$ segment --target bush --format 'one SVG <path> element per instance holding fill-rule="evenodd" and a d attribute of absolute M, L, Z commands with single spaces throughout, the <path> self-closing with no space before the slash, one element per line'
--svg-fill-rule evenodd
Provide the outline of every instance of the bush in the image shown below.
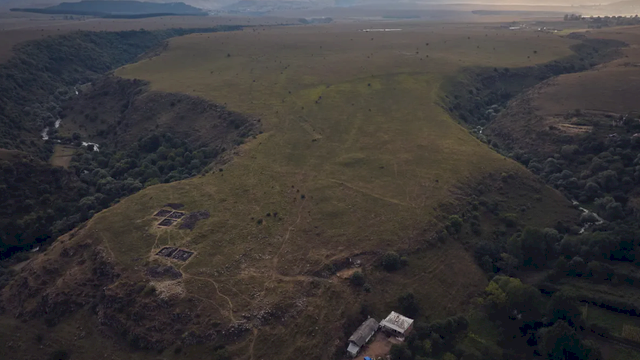
<path fill-rule="evenodd" d="M 383 256 L 382 261 L 382 265 L 385 270 L 390 271 L 394 271 L 399 269 L 401 264 L 401 259 L 399 255 L 397 253 L 393 252 L 388 252 Z"/>
<path fill-rule="evenodd" d="M 398 303 L 401 313 L 406 316 L 413 318 L 417 315 L 419 311 L 419 307 L 416 301 L 413 293 L 409 292 L 398 298 Z"/>
<path fill-rule="evenodd" d="M 390 358 L 392 360 L 412 360 L 412 355 L 408 348 L 406 344 L 393 344 L 389 352 Z"/>
<path fill-rule="evenodd" d="M 457 234 L 461 232 L 463 224 L 463 222 L 458 216 L 454 215 L 453 215 L 449 217 L 448 225 L 448 229 L 451 230 L 450 232 Z"/>
<path fill-rule="evenodd" d="M 515 227 L 517 224 L 517 216 L 514 214 L 505 214 L 500 217 L 500 221 L 501 221 L 508 227 Z"/>
<path fill-rule="evenodd" d="M 591 212 L 586 212 L 582 214 L 580 218 L 580 222 L 583 224 L 592 223 L 596 223 L 598 222 L 598 218 L 596 214 Z"/>
<path fill-rule="evenodd" d="M 66 360 L 70 359 L 70 354 L 65 350 L 56 350 L 49 355 L 48 360 Z"/>
<path fill-rule="evenodd" d="M 362 272 L 358 271 L 356 271 L 351 275 L 350 280 L 349 278 L 351 284 L 358 287 L 363 286 L 365 283 L 365 278 Z"/>
<path fill-rule="evenodd" d="M 156 288 L 154 285 L 150 284 L 147 284 L 142 292 L 142 295 L 147 296 L 149 296 L 155 294 L 156 290 Z"/>

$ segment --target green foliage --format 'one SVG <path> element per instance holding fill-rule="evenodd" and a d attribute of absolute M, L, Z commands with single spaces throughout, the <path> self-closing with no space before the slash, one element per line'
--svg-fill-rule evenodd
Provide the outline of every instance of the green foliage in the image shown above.
<path fill-rule="evenodd" d="M 581 351 L 580 346 L 580 340 L 574 330 L 564 321 L 557 321 L 552 327 L 543 329 L 541 332 L 541 341 L 539 345 L 541 354 L 551 360 L 564 360 L 568 358 L 574 358 L 579 359 Z"/>
<path fill-rule="evenodd" d="M 400 311 L 400 313 L 411 318 L 415 318 L 418 314 L 420 310 L 419 304 L 417 302 L 413 293 L 409 292 L 398 298 L 398 304 Z"/>
<path fill-rule="evenodd" d="M 390 349 L 389 354 L 391 360 L 413 360 L 413 357 L 406 344 L 393 344 Z"/>
<path fill-rule="evenodd" d="M 505 276 L 496 276 L 489 284 L 485 290 L 486 294 L 485 301 L 494 315 L 499 317 L 505 319 L 515 314 L 524 321 L 536 321 L 544 314 L 544 302 L 539 291 L 533 287 L 522 283 L 519 279 Z"/>
<path fill-rule="evenodd" d="M 448 221 L 448 225 L 447 227 L 451 234 L 457 234 L 461 232 L 463 224 L 463 221 L 458 216 L 454 215 L 453 215 L 449 217 Z"/>
<path fill-rule="evenodd" d="M 352 285 L 355 286 L 359 287 L 364 285 L 365 283 L 365 278 L 362 272 L 358 271 L 355 271 L 351 276 L 349 280 Z"/>
<path fill-rule="evenodd" d="M 517 215 L 513 214 L 505 214 L 501 216 L 500 215 L 500 220 L 508 227 L 514 227 L 517 225 L 518 221 Z"/>
<path fill-rule="evenodd" d="M 150 296 L 156 293 L 156 288 L 154 285 L 150 284 L 149 284 L 145 286 L 142 292 L 142 295 L 146 296 Z"/>
<path fill-rule="evenodd" d="M 523 255 L 523 265 L 526 267 L 540 268 L 546 266 L 548 260 L 553 258 L 554 254 L 554 246 L 557 239 L 554 235 L 550 237 L 549 232 L 545 232 L 541 229 L 529 227 L 525 229 L 520 237 L 521 247 L 521 251 Z"/>
<path fill-rule="evenodd" d="M 138 164 L 138 154 L 116 159 L 110 157 L 109 151 L 93 152 L 86 148 L 75 158 L 71 171 L 52 167 L 35 159 L 22 158 L 15 161 L 0 161 L 0 209 L 0 258 L 52 240 L 76 226 L 118 199 L 140 190 L 145 183 L 153 184 L 157 179 L 167 182 L 178 180 L 194 175 L 205 164 L 205 160 L 215 157 L 216 153 L 195 163 L 181 164 Z M 222 30 L 236 30 L 238 26 L 202 29 L 173 29 L 154 31 L 92 32 L 78 32 L 27 42 L 18 46 L 13 57 L 0 65 L 0 148 L 24 151 L 46 161 L 54 149 L 51 141 L 25 141 L 23 136 L 36 137 L 43 128 L 52 126 L 62 114 L 61 105 L 74 93 L 73 86 L 91 81 L 100 75 L 134 60 L 141 54 L 159 45 L 168 38 L 196 32 L 210 32 Z M 80 141 L 79 134 L 75 133 L 68 141 Z"/>
<path fill-rule="evenodd" d="M 573 326 L 580 321 L 582 314 L 581 310 L 576 304 L 573 298 L 564 292 L 560 291 L 553 295 L 549 303 L 547 312 L 553 321 L 562 320 Z"/>
<path fill-rule="evenodd" d="M 386 252 L 382 259 L 382 265 L 385 270 L 390 271 L 394 271 L 399 269 L 401 265 L 401 259 L 399 255 L 397 253 L 393 252 Z"/>
<path fill-rule="evenodd" d="M 57 350 L 51 353 L 47 359 L 50 360 L 66 360 L 70 359 L 70 355 L 68 351 L 60 349 L 61 350 Z"/>

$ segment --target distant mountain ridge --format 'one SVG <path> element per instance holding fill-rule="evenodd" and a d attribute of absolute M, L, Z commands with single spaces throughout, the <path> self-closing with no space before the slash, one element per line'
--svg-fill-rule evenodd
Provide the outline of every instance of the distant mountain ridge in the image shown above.
<path fill-rule="evenodd" d="M 39 13 L 52 14 L 87 15 L 106 17 L 142 17 L 158 15 L 206 15 L 207 13 L 200 9 L 186 4 L 182 2 L 162 3 L 146 2 L 127 0 L 119 1 L 95 0 L 84 0 L 79 2 L 64 2 L 54 6 L 43 8 L 14 8 L 10 11 L 18 11 Z"/>

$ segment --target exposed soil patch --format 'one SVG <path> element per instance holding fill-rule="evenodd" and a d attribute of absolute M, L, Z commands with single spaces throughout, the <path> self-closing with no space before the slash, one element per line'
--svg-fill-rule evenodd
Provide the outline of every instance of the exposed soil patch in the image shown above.
<path fill-rule="evenodd" d="M 177 279 L 182 278 L 183 274 L 172 266 L 155 265 L 157 266 L 152 266 L 147 268 L 145 272 L 148 277 L 156 279 L 169 279 L 173 280 Z"/>
<path fill-rule="evenodd" d="M 173 219 L 178 220 L 185 216 L 185 213 L 183 212 L 175 211 L 170 214 L 169 214 L 167 218 L 169 219 Z"/>
<path fill-rule="evenodd" d="M 176 220 L 171 219 L 168 218 L 164 219 L 158 223 L 158 226 L 165 227 L 169 227 L 173 225 L 176 221 Z"/>
<path fill-rule="evenodd" d="M 194 252 L 187 250 L 174 247 L 165 247 L 160 250 L 156 255 L 184 262 L 193 256 Z M 173 267 L 168 266 L 171 268 Z"/>
<path fill-rule="evenodd" d="M 390 350 L 392 345 L 400 342 L 393 338 L 390 338 L 386 335 L 380 331 L 379 331 L 371 342 L 365 346 L 361 353 L 359 354 L 358 358 L 362 358 L 366 356 L 376 359 L 379 357 L 384 357 L 388 354 Z"/>
<path fill-rule="evenodd" d="M 202 211 L 198 211 L 190 213 L 184 217 L 179 227 L 181 229 L 187 229 L 192 230 L 194 229 L 197 222 L 201 220 L 206 219 L 210 217 L 210 213 L 208 211 L 204 210 Z"/>
<path fill-rule="evenodd" d="M 340 271 L 336 273 L 336 276 L 343 279 L 347 279 L 351 277 L 353 274 L 354 273 L 360 269 L 357 268 L 349 268 Z"/>
<path fill-rule="evenodd" d="M 172 213 L 170 210 L 161 209 L 153 216 L 158 217 L 164 218 L 168 216 Z"/>
<path fill-rule="evenodd" d="M 567 124 L 558 124 L 557 127 L 561 130 L 571 135 L 591 132 L 593 128 L 592 126 L 586 126 Z"/>
<path fill-rule="evenodd" d="M 159 256 L 170 257 L 176 252 L 177 248 L 175 247 L 164 247 L 157 253 L 155 254 Z"/>
<path fill-rule="evenodd" d="M 194 253 L 193 252 L 181 249 L 179 249 L 179 250 L 175 252 L 171 258 L 176 260 L 183 261 L 183 262 L 188 260 Z"/>

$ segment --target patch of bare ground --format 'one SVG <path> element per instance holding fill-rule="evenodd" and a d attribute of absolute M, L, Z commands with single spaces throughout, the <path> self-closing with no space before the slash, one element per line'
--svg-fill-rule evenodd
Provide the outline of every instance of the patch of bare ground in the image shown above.
<path fill-rule="evenodd" d="M 349 279 L 353 274 L 354 273 L 360 269 L 357 268 L 346 268 L 348 269 L 344 269 L 336 273 L 336 276 L 341 279 Z"/>
<path fill-rule="evenodd" d="M 393 344 L 398 344 L 402 342 L 394 338 L 388 336 L 381 331 L 378 331 L 370 342 L 364 346 L 357 358 L 371 357 L 373 359 L 384 358 L 388 355 L 391 348 Z M 348 358 L 344 358 L 347 360 Z"/>
<path fill-rule="evenodd" d="M 582 134 L 591 132 L 594 126 L 574 125 L 565 123 L 561 123 L 556 125 L 554 126 L 556 126 L 562 131 L 570 135 Z"/>

